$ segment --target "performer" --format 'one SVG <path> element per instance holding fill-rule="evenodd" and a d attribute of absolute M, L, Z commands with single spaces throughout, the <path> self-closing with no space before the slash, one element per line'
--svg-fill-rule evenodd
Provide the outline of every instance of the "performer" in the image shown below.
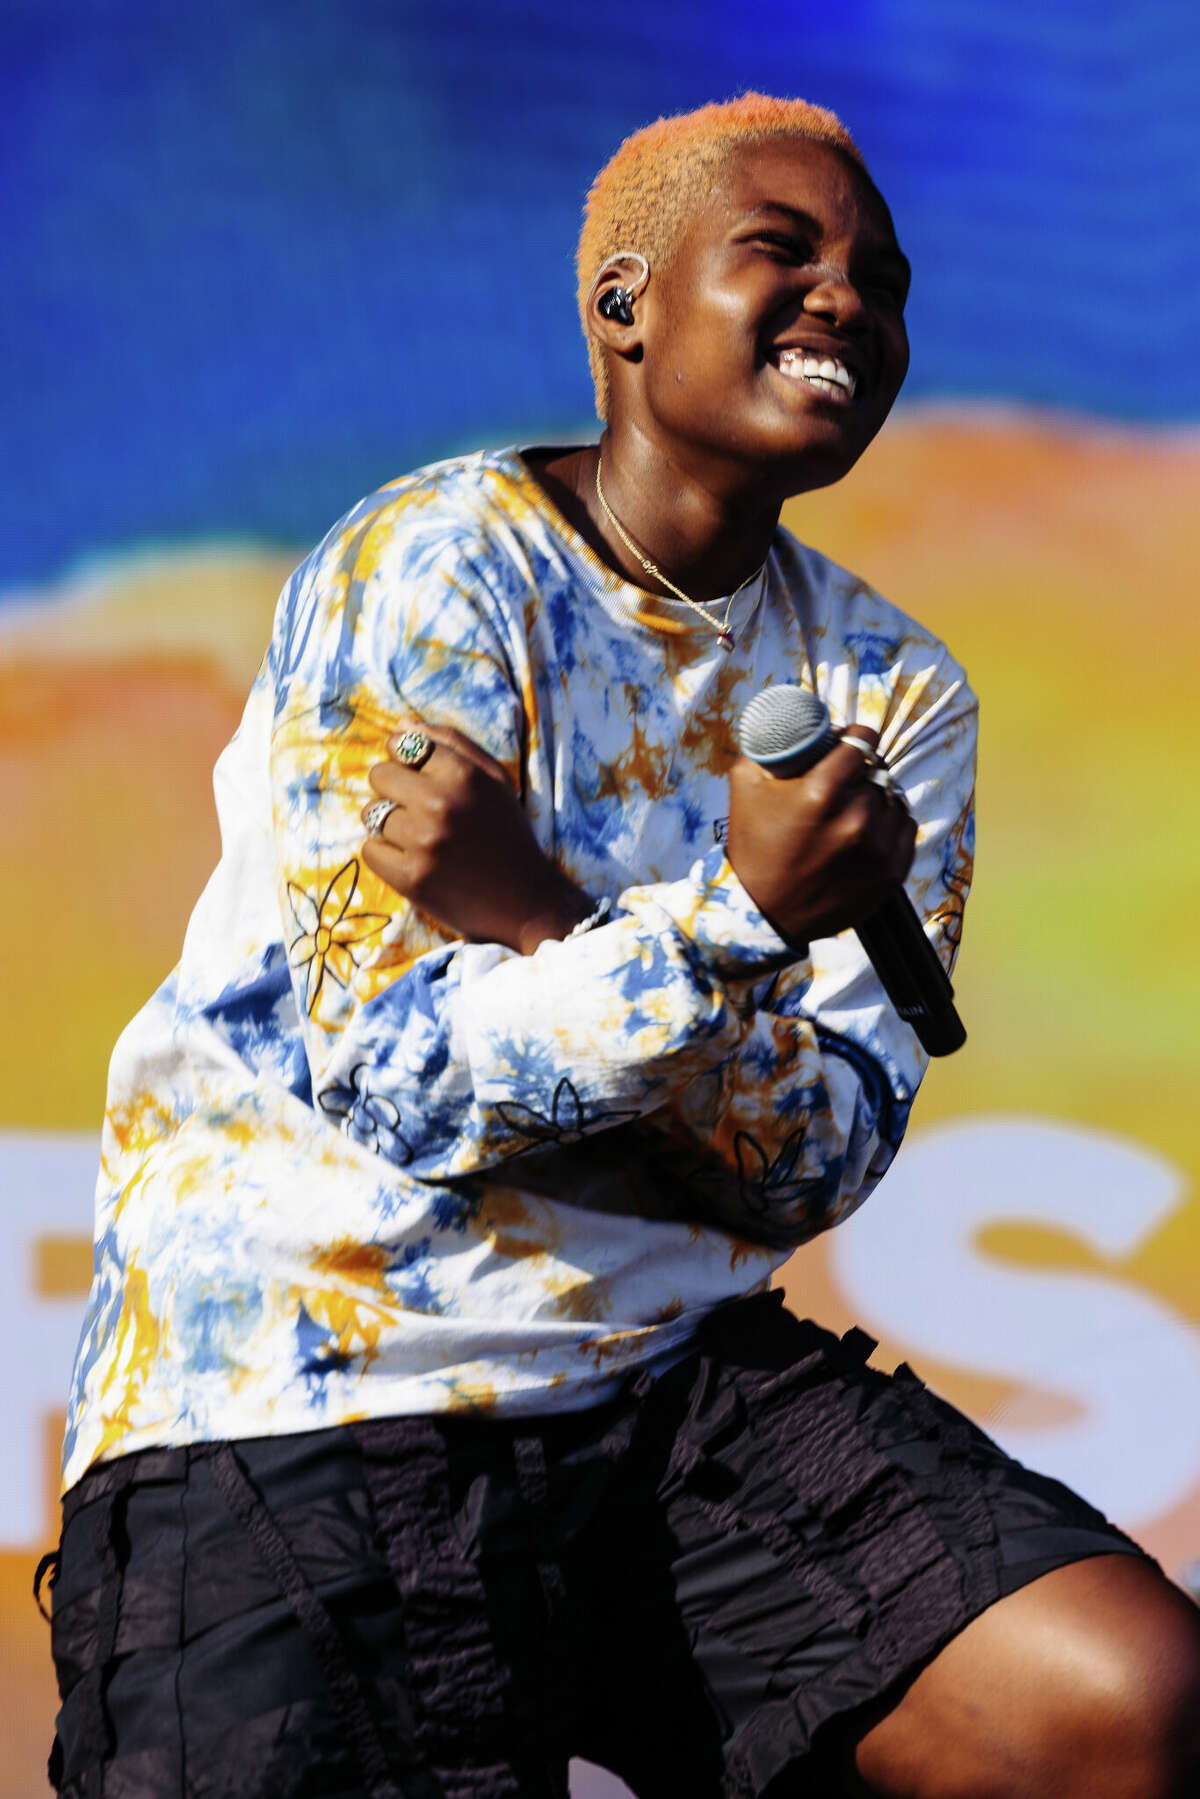
<path fill-rule="evenodd" d="M 749 96 L 649 127 L 624 144 L 593 186 L 579 249 L 581 311 L 605 429 L 599 445 L 467 455 L 403 478 L 349 512 L 285 587 L 267 659 L 216 777 L 224 855 L 190 922 L 180 966 L 120 1040 L 113 1060 L 97 1213 L 96 1273 L 71 1393 L 53 1635 L 63 1701 L 51 1772 L 65 1794 L 563 1796 L 572 1754 L 612 1767 L 641 1798 L 843 1792 L 939 1799 L 1158 1799 L 1195 1791 L 1200 1645 L 1196 1608 L 1082 1499 L 1015 1464 L 908 1372 L 871 1369 L 869 1340 L 794 1320 L 767 1289 L 777 1264 L 864 1199 L 897 1150 L 925 1060 L 849 931 L 903 881 L 949 967 L 970 873 L 974 701 L 953 658 L 931 634 L 777 525 L 783 501 L 844 476 L 881 427 L 906 374 L 906 266 L 886 207 L 841 123 L 809 104 Z M 819 692 L 846 738 L 804 777 L 778 781 L 737 754 L 731 728 L 755 692 L 787 680 Z M 481 304 L 473 356 L 498 355 L 523 286 L 505 266 Z"/>

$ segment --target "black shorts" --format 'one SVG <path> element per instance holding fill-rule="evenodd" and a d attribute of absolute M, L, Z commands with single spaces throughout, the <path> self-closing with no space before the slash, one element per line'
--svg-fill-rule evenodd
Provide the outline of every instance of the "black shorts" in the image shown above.
<path fill-rule="evenodd" d="M 146 1452 L 92 1469 L 68 1496 L 53 1601 L 53 1642 L 62 1699 L 50 1774 L 71 1799 L 310 1799 L 563 1799 L 570 1756 L 610 1767 L 643 1799 L 763 1794 L 784 1771 L 812 1773 L 864 1715 L 990 1603 L 1056 1566 L 1100 1553 L 1141 1551 L 1069 1490 L 1018 1465 L 904 1368 L 887 1377 L 866 1365 L 871 1341 L 855 1331 L 842 1340 L 789 1316 L 775 1294 L 721 1308 L 700 1331 L 695 1352 L 658 1381 L 634 1380 L 617 1399 L 587 1411 L 504 1423 L 457 1417 L 397 1419 L 282 1438 Z"/>

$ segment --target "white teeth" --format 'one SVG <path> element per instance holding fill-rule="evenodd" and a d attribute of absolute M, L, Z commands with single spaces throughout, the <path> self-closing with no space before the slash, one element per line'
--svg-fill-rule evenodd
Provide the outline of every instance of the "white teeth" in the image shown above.
<path fill-rule="evenodd" d="M 822 391 L 853 397 L 856 390 L 856 378 L 837 360 L 797 350 L 785 350 L 778 355 L 777 368 L 791 379 L 802 379 Z"/>

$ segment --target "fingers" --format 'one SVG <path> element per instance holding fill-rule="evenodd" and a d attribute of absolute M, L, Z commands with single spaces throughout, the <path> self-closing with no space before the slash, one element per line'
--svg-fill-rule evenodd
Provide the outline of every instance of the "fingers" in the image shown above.
<path fill-rule="evenodd" d="M 840 812 L 865 796 L 877 795 L 882 802 L 903 805 L 903 795 L 891 780 L 886 765 L 876 752 L 878 733 L 866 727 L 853 727 L 842 735 L 842 740 L 802 777 L 812 795 L 830 814 Z"/>
<path fill-rule="evenodd" d="M 879 734 L 867 727 L 850 727 L 836 749 L 827 755 L 814 773 L 824 769 L 827 779 L 825 801 L 843 830 L 848 845 L 856 843 L 880 865 L 885 880 L 902 885 L 913 863 L 918 828 L 907 808 L 902 790 L 897 786 L 875 748 Z"/>
<path fill-rule="evenodd" d="M 401 809 L 396 801 L 382 797 L 363 806 L 360 816 L 369 836 L 385 836 L 387 822 L 393 812 Z"/>
<path fill-rule="evenodd" d="M 794 797 L 789 791 L 794 782 L 778 780 L 758 764 L 740 758 L 735 782 L 743 788 L 757 786 L 760 805 L 770 792 L 775 803 L 790 804 L 792 798 L 805 809 L 811 823 L 822 820 L 847 838 L 876 838 L 883 820 L 908 818 L 902 791 L 893 783 L 886 766 L 873 748 L 878 735 L 867 727 L 849 734 L 802 776 L 796 777 Z"/>
<path fill-rule="evenodd" d="M 843 741 L 821 759 L 809 776 L 815 783 L 823 786 L 831 802 L 836 806 L 852 793 L 871 784 L 871 773 L 878 765 L 873 749 L 863 741 L 856 738 L 850 741 Z"/>
<path fill-rule="evenodd" d="M 890 865 L 892 880 L 898 885 L 902 885 L 908 874 L 914 858 L 918 832 L 917 824 L 901 801 L 900 817 Z"/>
<path fill-rule="evenodd" d="M 503 765 L 451 726 L 429 726 L 419 720 L 399 727 L 387 740 L 388 759 L 374 764 L 367 773 L 372 795 L 359 811 L 370 850 L 364 849 L 365 864 L 395 888 L 419 900 L 419 890 L 440 873 L 458 869 L 465 856 L 477 856 L 491 840 L 499 837 L 510 843 L 515 822 L 522 818 L 519 796 Z"/>
<path fill-rule="evenodd" d="M 387 742 L 388 754 L 395 758 L 398 746 L 407 731 L 418 731 L 434 745 L 434 752 L 421 767 L 428 767 L 436 760 L 439 747 L 472 764 L 493 778 L 511 784 L 510 776 L 504 766 L 456 728 L 444 725 L 432 725 L 414 718 L 410 724 L 399 726 Z"/>
<path fill-rule="evenodd" d="M 378 763 L 372 766 L 368 772 L 369 785 L 378 798 L 403 808 L 407 797 L 414 796 L 414 784 L 428 779 L 434 758 L 430 758 L 425 770 L 414 770 L 392 761 Z M 364 822 L 372 803 L 368 801 L 363 808 Z"/>
<path fill-rule="evenodd" d="M 361 859 L 371 871 L 396 891 L 403 892 L 405 885 L 404 875 L 406 866 L 403 851 L 385 840 L 383 835 L 367 835 L 361 851 Z"/>
<path fill-rule="evenodd" d="M 410 725 L 401 726 L 387 739 L 388 760 L 376 764 L 370 769 L 368 779 L 375 794 L 399 807 L 415 803 L 418 789 L 413 783 L 431 784 L 441 791 L 461 785 L 465 773 L 463 763 L 514 791 L 511 777 L 503 765 L 455 728 L 415 721 Z M 410 739 L 417 732 L 433 747 L 415 765 L 404 753 L 406 738 Z M 364 822 L 371 826 L 367 806 L 363 811 Z"/>

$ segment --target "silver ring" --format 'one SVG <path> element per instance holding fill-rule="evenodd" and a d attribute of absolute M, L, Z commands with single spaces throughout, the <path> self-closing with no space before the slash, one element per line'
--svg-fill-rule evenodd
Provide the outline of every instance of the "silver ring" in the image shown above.
<path fill-rule="evenodd" d="M 852 735 L 842 735 L 840 741 L 859 750 L 867 762 L 866 780 L 879 788 L 887 799 L 904 800 L 887 764 L 874 747 Z"/>
<path fill-rule="evenodd" d="M 396 741 L 394 749 L 395 758 L 410 768 L 415 769 L 422 767 L 432 754 L 434 746 L 432 740 L 423 732 L 418 729 L 408 729 Z"/>
<path fill-rule="evenodd" d="M 373 803 L 364 814 L 363 821 L 370 836 L 382 836 L 387 819 L 397 807 L 397 803 L 381 799 Z"/>
<path fill-rule="evenodd" d="M 874 747 L 856 736 L 843 733 L 840 737 L 840 743 L 854 748 L 864 757 L 872 771 L 882 770 L 886 771 L 886 765 Z"/>

